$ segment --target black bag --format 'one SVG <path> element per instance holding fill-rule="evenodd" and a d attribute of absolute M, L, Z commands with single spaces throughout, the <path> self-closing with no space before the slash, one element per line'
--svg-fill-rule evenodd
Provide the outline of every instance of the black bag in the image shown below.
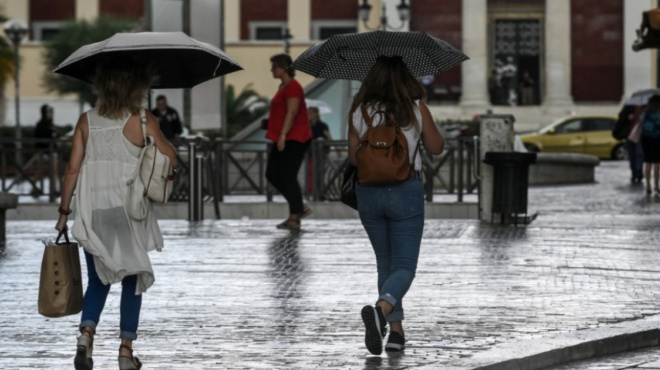
<path fill-rule="evenodd" d="M 343 180 L 341 188 L 341 193 L 340 200 L 345 204 L 356 210 L 358 209 L 356 191 L 355 187 L 357 179 L 357 168 L 349 162 L 344 168 L 343 173 Z"/>
<path fill-rule="evenodd" d="M 263 130 L 267 130 L 268 128 L 268 120 L 269 119 L 265 118 L 261 120 L 260 124 L 260 128 Z"/>
<path fill-rule="evenodd" d="M 615 139 L 620 140 L 626 139 L 629 135 L 631 130 L 631 123 L 629 117 L 630 114 L 634 113 L 635 109 L 633 106 L 624 106 L 619 113 L 618 118 L 612 130 L 612 135 Z"/>

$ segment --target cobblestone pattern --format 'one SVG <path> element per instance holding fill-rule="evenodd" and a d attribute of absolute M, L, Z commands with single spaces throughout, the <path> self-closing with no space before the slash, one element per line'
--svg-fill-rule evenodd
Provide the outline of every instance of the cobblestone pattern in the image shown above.
<path fill-rule="evenodd" d="M 493 225 L 476 221 L 427 220 L 417 277 L 405 301 L 407 349 L 403 356 L 369 356 L 363 343 L 359 309 L 377 298 L 374 254 L 358 220 L 306 220 L 301 233 L 294 235 L 274 228 L 275 222 L 262 220 L 185 222 L 161 221 L 166 241 L 165 252 L 151 254 L 157 282 L 145 295 L 136 353 L 150 369 L 447 369 L 479 352 L 514 339 L 536 339 L 551 333 L 571 332 L 660 313 L 660 285 L 659 204 L 626 183 L 625 167 L 620 162 L 604 162 L 598 172 L 599 184 L 530 189 L 530 208 L 538 210 L 541 215 L 528 227 Z M 8 222 L 8 247 L 0 262 L 0 329 L 0 369 L 71 369 L 78 316 L 47 320 L 37 314 L 36 300 L 43 238 L 52 237 L 53 222 Z M 112 288 L 95 340 L 95 361 L 98 369 L 116 368 L 119 285 Z M 617 210 L 622 198 L 628 199 L 627 205 Z"/>

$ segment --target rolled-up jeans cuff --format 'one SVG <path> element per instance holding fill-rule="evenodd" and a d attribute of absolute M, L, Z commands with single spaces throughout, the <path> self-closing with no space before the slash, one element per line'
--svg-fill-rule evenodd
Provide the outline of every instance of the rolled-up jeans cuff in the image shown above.
<path fill-rule="evenodd" d="M 402 321 L 404 316 L 402 310 L 394 310 L 387 316 L 386 320 L 389 322 L 393 322 Z M 385 293 L 380 296 L 379 299 L 389 303 L 393 308 L 397 306 L 398 302 L 396 298 L 390 294 L 389 293 Z"/>
<path fill-rule="evenodd" d="M 80 332 L 82 333 L 84 328 L 86 327 L 90 327 L 93 331 L 95 333 L 96 331 L 97 323 L 91 320 L 85 320 L 80 323 L 79 328 Z"/>
<path fill-rule="evenodd" d="M 133 340 L 137 339 L 137 335 L 135 332 L 131 332 L 125 331 L 121 330 L 123 331 L 120 331 L 120 335 L 119 338 L 122 339 Z"/>
<path fill-rule="evenodd" d="M 383 300 L 383 301 L 387 302 L 394 307 L 396 306 L 398 302 L 396 298 L 390 294 L 389 293 L 385 293 L 380 295 L 379 300 Z"/>

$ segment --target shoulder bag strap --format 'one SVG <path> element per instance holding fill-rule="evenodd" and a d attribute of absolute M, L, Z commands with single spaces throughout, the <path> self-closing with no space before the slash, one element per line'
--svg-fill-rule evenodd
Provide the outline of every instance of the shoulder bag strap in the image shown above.
<path fill-rule="evenodd" d="M 130 218 L 136 221 L 140 221 L 146 218 L 148 211 L 148 200 L 146 195 L 141 196 L 139 207 L 143 214 L 137 215 L 133 214 L 132 209 L 133 209 L 128 202 L 133 198 L 133 194 L 135 183 L 139 176 L 142 161 L 148 147 L 146 133 L 146 116 L 144 108 L 140 109 L 141 123 L 144 140 L 144 145 L 140 152 L 134 172 L 127 182 L 128 189 L 126 201 L 126 209 Z"/>
<path fill-rule="evenodd" d="M 144 144 L 145 148 L 147 144 L 147 135 L 146 124 L 147 122 L 145 110 L 144 108 L 141 108 L 140 111 L 141 124 L 143 133 Z"/>

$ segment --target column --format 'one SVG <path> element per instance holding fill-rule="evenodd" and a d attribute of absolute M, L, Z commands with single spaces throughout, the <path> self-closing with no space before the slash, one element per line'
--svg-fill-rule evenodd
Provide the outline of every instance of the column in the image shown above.
<path fill-rule="evenodd" d="M 472 107 L 487 107 L 489 103 L 487 88 L 488 55 L 487 50 L 487 15 L 488 13 L 486 0 L 462 0 L 462 51 L 471 59 L 461 63 L 462 73 L 462 93 L 460 105 Z"/>
<path fill-rule="evenodd" d="M 572 105 L 573 101 L 571 94 L 571 0 L 547 0 L 545 4 L 545 28 L 546 88 L 544 100 L 544 104 L 553 106 Z"/>
<path fill-rule="evenodd" d="M 288 25 L 290 34 L 293 36 L 292 40 L 309 41 L 311 38 L 311 0 L 302 0 L 294 1 L 288 0 Z"/>
<path fill-rule="evenodd" d="M 240 1 L 225 0 L 223 1 L 224 5 L 224 32 L 225 42 L 235 42 L 240 40 L 240 26 L 241 12 Z"/>
<path fill-rule="evenodd" d="M 627 99 L 635 90 L 646 88 L 650 88 L 655 86 L 655 82 L 653 74 L 653 59 L 654 50 L 646 49 L 636 52 L 632 50 L 632 44 L 637 37 L 636 32 L 640 25 L 642 17 L 642 12 L 654 8 L 653 0 L 624 0 L 624 22 L 623 26 L 624 38 L 623 46 L 624 54 L 624 94 L 623 99 Z"/>
<path fill-rule="evenodd" d="M 99 17 L 99 0 L 76 0 L 75 4 L 76 14 L 76 19 L 80 20 L 84 19 L 89 20 L 93 20 Z"/>

